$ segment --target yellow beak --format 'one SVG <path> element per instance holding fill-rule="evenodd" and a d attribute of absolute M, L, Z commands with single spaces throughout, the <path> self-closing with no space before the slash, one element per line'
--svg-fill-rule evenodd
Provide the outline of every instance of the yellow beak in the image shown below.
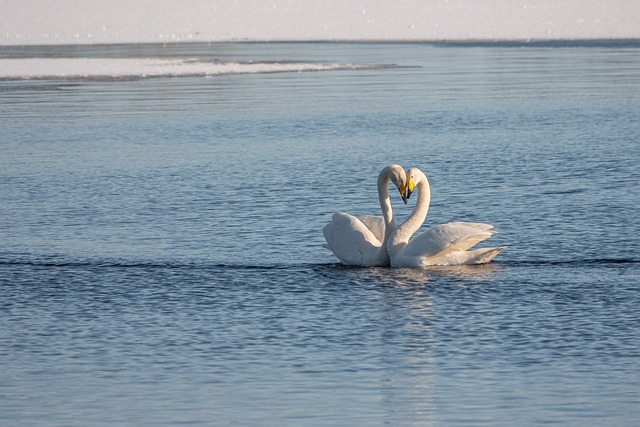
<path fill-rule="evenodd" d="M 415 186 L 414 182 L 412 178 L 409 178 L 407 184 L 407 190 L 406 199 L 409 199 L 415 187 Z"/>
<path fill-rule="evenodd" d="M 399 188 L 399 191 L 401 196 L 404 203 L 405 204 L 407 204 L 408 201 L 406 195 L 405 197 L 406 188 L 406 184 L 402 184 Z"/>

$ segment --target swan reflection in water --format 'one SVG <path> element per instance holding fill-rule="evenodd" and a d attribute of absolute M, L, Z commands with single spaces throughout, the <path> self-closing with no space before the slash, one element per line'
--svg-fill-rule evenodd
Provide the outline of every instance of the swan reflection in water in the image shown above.
<path fill-rule="evenodd" d="M 383 267 L 371 268 L 346 266 L 339 264 L 323 265 L 323 273 L 329 276 L 347 276 L 363 284 L 371 285 L 375 284 L 408 287 L 423 286 L 427 284 L 434 284 L 440 279 L 461 279 L 467 281 L 483 281 L 491 278 L 501 270 L 501 266 L 496 264 L 441 266 L 432 266 L 421 268 L 410 267 L 406 268 L 387 268 Z"/>

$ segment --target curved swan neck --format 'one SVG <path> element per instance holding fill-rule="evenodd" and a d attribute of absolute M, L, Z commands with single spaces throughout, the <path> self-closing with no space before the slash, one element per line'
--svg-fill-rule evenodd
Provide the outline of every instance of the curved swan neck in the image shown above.
<path fill-rule="evenodd" d="M 389 195 L 388 184 L 390 180 L 390 173 L 391 171 L 389 167 L 385 167 L 379 174 L 377 183 L 380 206 L 382 214 L 385 224 L 385 231 L 390 229 L 389 225 L 393 223 L 393 216 L 390 198 Z M 388 234 L 388 230 L 387 232 L 384 234 Z"/>
<path fill-rule="evenodd" d="M 430 203 L 430 186 L 427 177 L 422 173 L 416 185 L 417 193 L 417 202 L 411 214 L 404 223 L 397 227 L 394 233 L 390 236 L 389 247 L 389 252 L 392 256 L 400 250 L 409 240 L 414 233 L 421 227 L 425 220 L 427 215 Z"/>

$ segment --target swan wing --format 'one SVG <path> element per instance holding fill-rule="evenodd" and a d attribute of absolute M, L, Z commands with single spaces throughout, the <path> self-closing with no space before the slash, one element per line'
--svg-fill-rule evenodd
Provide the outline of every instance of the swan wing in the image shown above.
<path fill-rule="evenodd" d="M 381 216 L 368 216 L 365 215 L 361 216 L 356 216 L 373 234 L 379 242 L 383 242 L 385 234 L 385 227 L 384 218 Z"/>
<path fill-rule="evenodd" d="M 332 221 L 323 228 L 323 233 L 327 243 L 326 247 L 332 251 L 336 257 L 338 257 L 343 264 L 350 265 L 372 266 L 375 265 L 385 265 L 385 260 L 379 260 L 380 256 L 386 257 L 386 251 L 379 251 L 382 244 L 376 237 L 372 231 L 357 217 L 343 212 L 337 212 L 332 216 Z M 388 265 L 388 259 L 386 259 L 386 265 Z"/>
<path fill-rule="evenodd" d="M 462 222 L 450 222 L 450 223 L 439 225 L 429 229 L 419 234 L 412 239 L 402 251 L 403 257 L 416 258 L 426 258 L 441 257 L 449 253 L 457 251 L 466 251 L 481 241 L 490 237 L 497 232 L 490 230 L 494 227 L 490 224 Z"/>

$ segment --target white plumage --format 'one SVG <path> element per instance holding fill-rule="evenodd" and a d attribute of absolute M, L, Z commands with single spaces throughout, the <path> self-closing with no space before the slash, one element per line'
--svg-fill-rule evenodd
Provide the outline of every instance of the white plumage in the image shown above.
<path fill-rule="evenodd" d="M 409 218 L 394 231 L 389 238 L 388 248 L 391 266 L 396 267 L 412 267 L 416 266 L 478 264 L 488 263 L 505 247 L 470 249 L 478 243 L 492 236 L 495 232 L 492 225 L 481 223 L 459 222 L 452 222 L 436 226 L 421 233 L 409 240 L 413 234 L 418 230 L 426 218 L 430 202 L 430 187 L 427 179 L 423 172 L 416 168 L 411 168 L 407 173 L 409 196 L 415 185 L 418 192 L 418 199 L 415 207 Z"/>
<path fill-rule="evenodd" d="M 332 251 L 344 265 L 371 266 L 389 266 L 390 262 L 386 247 L 388 237 L 395 228 L 388 188 L 389 180 L 397 187 L 405 203 L 406 174 L 403 168 L 398 165 L 389 165 L 382 170 L 378 177 L 378 193 L 383 216 L 357 216 L 342 212 L 338 212 L 333 215 L 332 221 L 323 228 L 323 232 L 326 242 L 324 246 Z"/>

